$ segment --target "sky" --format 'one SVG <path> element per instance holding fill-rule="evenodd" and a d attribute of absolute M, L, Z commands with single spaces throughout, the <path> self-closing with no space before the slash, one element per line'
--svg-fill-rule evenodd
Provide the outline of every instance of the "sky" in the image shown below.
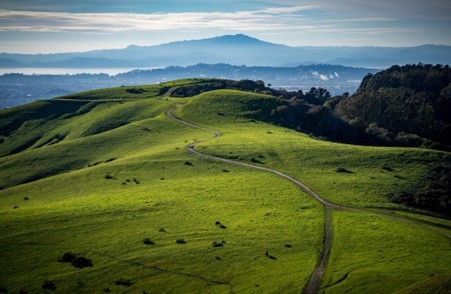
<path fill-rule="evenodd" d="M 147 46 L 182 40 L 201 39 L 230 34 L 245 34 L 265 41 L 293 46 L 372 46 L 407 47 L 428 44 L 451 45 L 451 0 L 255 0 L 247 1 L 225 0 L 199 0 L 195 1 L 177 0 L 129 0 L 125 1 L 113 0 L 0 0 L 0 52 L 19 53 L 41 53 L 78 52 L 99 49 L 122 48 L 132 45 Z"/>

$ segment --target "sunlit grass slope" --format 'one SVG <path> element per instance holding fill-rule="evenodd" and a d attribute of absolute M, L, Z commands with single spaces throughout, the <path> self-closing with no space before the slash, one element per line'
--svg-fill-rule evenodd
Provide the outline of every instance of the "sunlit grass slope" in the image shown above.
<path fill-rule="evenodd" d="M 274 97 L 228 91 L 216 91 L 203 94 L 193 98 L 181 109 L 177 113 L 180 117 L 220 131 L 224 134 L 221 138 L 203 143 L 196 148 L 206 153 L 234 159 L 281 170 L 303 181 L 326 198 L 336 203 L 352 207 L 390 209 L 388 214 L 407 216 L 410 221 L 406 221 L 369 213 L 345 211 L 333 213 L 334 237 L 330 261 L 321 292 L 334 293 L 352 292 L 357 293 L 389 293 L 438 273 L 451 272 L 451 249 L 449 239 L 451 224 L 449 220 L 412 213 L 402 212 L 413 210 L 389 202 L 386 195 L 400 191 L 414 184 L 424 176 L 429 164 L 450 160 L 449 153 L 417 149 L 368 147 L 331 143 L 313 139 L 303 134 L 264 123 L 257 119 L 271 114 L 263 112 L 255 112 L 255 105 L 261 105 L 263 110 L 267 104 L 278 103 Z M 428 226 L 414 221 L 419 220 L 440 226 Z M 220 114 L 216 109 L 222 109 Z"/>
<path fill-rule="evenodd" d="M 384 195 L 404 189 L 422 177 L 430 163 L 449 159 L 449 153 L 413 149 L 361 147 L 319 141 L 299 133 L 262 122 L 270 120 L 271 109 L 280 104 L 278 98 L 236 91 L 211 91 L 192 98 L 175 99 L 164 96 L 179 85 L 210 81 L 195 79 L 150 86 L 125 87 L 87 92 L 0 111 L 1 140 L 0 149 L 0 288 L 11 293 L 39 293 L 54 285 L 56 293 L 231 293 L 299 293 L 307 283 L 322 247 L 324 211 L 320 204 L 286 181 L 268 173 L 198 158 L 185 151 L 183 147 L 197 140 L 212 138 L 214 134 L 181 124 L 167 117 L 164 113 L 175 106 L 171 99 L 185 104 L 175 114 L 185 119 L 221 131 L 223 136 L 195 147 L 204 152 L 281 170 L 303 181 L 331 201 L 355 207 L 405 209 L 399 215 L 441 226 L 431 228 L 425 225 L 358 211 L 337 211 L 333 213 L 334 239 L 330 260 L 321 291 L 329 293 L 354 292 L 387 293 L 405 288 L 440 272 L 451 272 L 450 243 L 443 233 L 450 234 L 450 220 L 427 216 L 389 202 Z M 94 266 L 81 269 L 57 260 L 67 251 L 91 259 Z"/>
<path fill-rule="evenodd" d="M 248 169 L 201 159 L 186 152 L 183 146 L 197 139 L 210 138 L 212 134 L 179 124 L 165 116 L 165 111 L 175 106 L 161 97 L 151 97 L 137 101 L 88 101 L 80 94 L 77 100 L 40 102 L 0 112 L 3 130 L 10 121 L 20 121 L 7 136 L 22 142 L 38 140 L 16 152 L 10 147 L 4 147 L 6 156 L 0 158 L 1 183 L 0 200 L 0 288 L 11 293 L 40 293 L 52 285 L 56 287 L 55 293 L 121 293 L 125 292 L 136 293 L 206 293 L 257 293 L 261 292 L 298 293 L 305 285 L 315 265 L 322 241 L 323 210 L 319 204 L 293 186 L 275 176 Z M 68 251 L 92 260 L 93 266 L 80 269 L 57 260 Z M 40 144 L 56 134 L 65 134 L 65 138 L 46 144 Z M 146 237 L 155 244 L 143 244 Z M 41 114 L 48 110 L 49 116 Z M 27 112 L 31 115 L 21 119 Z"/>
<path fill-rule="evenodd" d="M 450 271 L 451 245 L 449 238 L 432 230 L 427 229 L 423 226 L 406 224 L 406 222 L 384 216 L 358 212 L 340 211 L 334 213 L 334 243 L 327 273 L 323 285 L 324 293 L 360 293 L 364 291 L 371 293 L 393 293 L 394 291 L 431 276 Z"/>
<path fill-rule="evenodd" d="M 423 176 L 430 164 L 443 161 L 451 161 L 450 153 L 422 149 L 404 148 L 370 147 L 334 143 L 313 139 L 304 134 L 265 123 L 258 119 L 270 116 L 268 105 L 277 105 L 277 98 L 255 94 L 224 90 L 208 92 L 193 98 L 176 114 L 181 117 L 221 131 L 223 137 L 204 143 L 199 147 L 208 153 L 274 167 L 300 179 L 313 188 L 322 195 L 333 202 L 350 206 L 400 208 L 400 206 L 390 203 L 386 195 L 406 188 L 417 182 Z"/>

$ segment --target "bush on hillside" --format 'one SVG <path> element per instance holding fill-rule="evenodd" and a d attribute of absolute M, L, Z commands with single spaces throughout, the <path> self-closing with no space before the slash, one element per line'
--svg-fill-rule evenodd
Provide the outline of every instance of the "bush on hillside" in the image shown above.
<path fill-rule="evenodd" d="M 445 162 L 446 163 L 437 164 L 431 167 L 426 177 L 424 177 L 422 182 L 415 187 L 412 187 L 411 189 L 388 195 L 389 200 L 395 203 L 422 209 L 431 211 L 446 215 L 447 217 L 451 217 L 451 163 Z"/>

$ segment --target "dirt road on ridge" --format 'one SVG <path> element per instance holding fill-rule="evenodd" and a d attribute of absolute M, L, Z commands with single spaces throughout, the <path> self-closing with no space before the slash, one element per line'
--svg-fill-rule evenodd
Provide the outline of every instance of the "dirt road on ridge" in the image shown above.
<path fill-rule="evenodd" d="M 302 293 L 309 294 L 317 293 L 321 284 L 326 268 L 332 245 L 333 234 L 332 221 L 332 214 L 331 209 L 342 209 L 342 207 L 330 202 L 323 198 L 306 185 L 290 176 L 279 171 L 272 169 L 250 164 L 205 154 L 194 149 L 195 146 L 203 142 L 217 138 L 221 136 L 220 132 L 203 127 L 178 118 L 174 114 L 174 108 L 166 112 L 167 116 L 183 124 L 199 129 L 214 133 L 214 137 L 212 138 L 197 141 L 188 145 L 185 149 L 195 155 L 208 159 L 251 168 L 271 173 L 288 180 L 297 186 L 302 190 L 320 202 L 325 207 L 325 218 L 324 229 L 323 246 L 316 267 L 311 275 L 308 283 Z"/>
<path fill-rule="evenodd" d="M 370 210 L 371 209 L 349 207 L 338 205 L 329 201 L 318 194 L 309 187 L 300 181 L 286 174 L 276 170 L 260 166 L 205 154 L 194 149 L 197 144 L 221 137 L 221 133 L 217 131 L 203 127 L 176 117 L 173 112 L 177 109 L 172 109 L 166 112 L 167 116 L 174 120 L 186 125 L 199 129 L 213 133 L 214 137 L 194 142 L 186 146 L 186 150 L 191 153 L 204 158 L 212 160 L 255 169 L 271 173 L 290 181 L 302 190 L 320 202 L 323 206 L 325 210 L 323 245 L 315 268 L 311 275 L 307 284 L 301 293 L 306 294 L 313 294 L 318 292 L 320 288 L 326 270 L 329 257 L 332 246 L 333 235 L 332 210 L 344 210 L 369 213 L 380 215 L 394 219 L 422 226 L 437 233 L 441 234 L 451 239 L 450 235 L 443 232 L 439 231 L 433 226 L 418 220 L 414 220 L 390 214 L 386 212 Z M 183 105 L 177 104 L 178 108 Z"/>

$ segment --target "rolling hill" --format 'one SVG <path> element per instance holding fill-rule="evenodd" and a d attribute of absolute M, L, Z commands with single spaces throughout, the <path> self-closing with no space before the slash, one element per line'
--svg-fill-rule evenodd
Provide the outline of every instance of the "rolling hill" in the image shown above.
<path fill-rule="evenodd" d="M 390 202 L 386 194 L 399 192 L 423 178 L 431 163 L 451 160 L 448 152 L 412 148 L 366 147 L 320 141 L 301 133 L 265 122 L 264 113 L 280 103 L 279 98 L 240 86 L 217 89 L 182 98 L 172 94 L 216 83 L 215 79 L 189 79 L 148 86 L 134 86 L 106 89 L 74 94 L 0 111 L 0 188 L 0 263 L 0 290 L 12 293 L 50 291 L 57 293 L 129 292 L 244 293 L 276 292 L 293 293 L 393 292 L 428 287 L 441 287 L 448 292 L 449 276 L 443 276 L 428 283 L 416 284 L 441 273 L 449 273 L 451 222 L 440 215 Z M 286 175 L 309 187 L 301 189 L 282 175 Z M 324 272 L 312 275 L 322 262 Z"/>

